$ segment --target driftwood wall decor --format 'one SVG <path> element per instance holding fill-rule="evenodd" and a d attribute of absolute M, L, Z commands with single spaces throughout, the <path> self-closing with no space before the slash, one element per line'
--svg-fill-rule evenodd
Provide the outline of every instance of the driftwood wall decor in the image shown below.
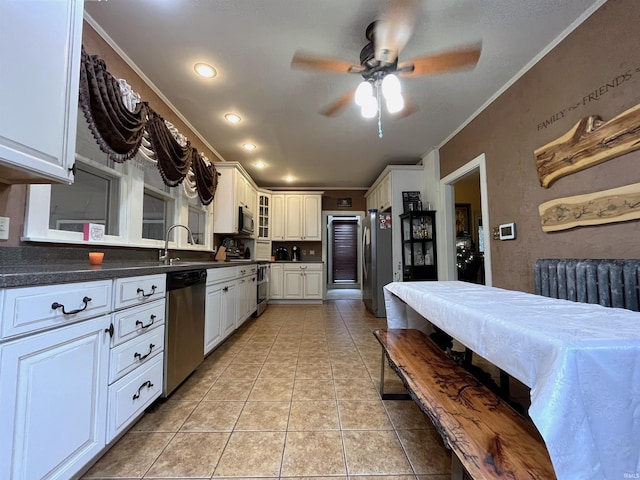
<path fill-rule="evenodd" d="M 562 177 L 582 170 L 640 148 L 640 105 L 637 105 L 608 121 L 604 122 L 597 116 L 585 117 L 568 132 L 561 137 L 539 148 L 534 151 L 536 166 L 540 183 L 543 187 L 548 188 L 553 182 Z"/>
<path fill-rule="evenodd" d="M 541 219 L 543 231 L 548 232 L 570 229 L 579 226 L 596 225 L 640 219 L 640 183 L 625 186 L 603 191 L 570 197 L 561 198 L 548 201 L 539 206 L 539 212 Z"/>

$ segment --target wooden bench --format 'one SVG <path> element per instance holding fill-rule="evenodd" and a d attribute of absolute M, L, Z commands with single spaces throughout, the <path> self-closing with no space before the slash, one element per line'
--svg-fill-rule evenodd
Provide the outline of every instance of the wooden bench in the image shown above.
<path fill-rule="evenodd" d="M 532 422 L 519 414 L 450 358 L 423 332 L 413 329 L 380 329 L 373 333 L 383 347 L 383 362 L 385 354 L 391 367 L 399 376 L 413 399 L 424 413 L 429 417 L 448 448 L 452 449 L 452 478 L 463 478 L 462 466 L 473 479 L 555 479 L 555 473 L 544 442 Z M 385 378 L 381 378 L 382 391 Z"/>

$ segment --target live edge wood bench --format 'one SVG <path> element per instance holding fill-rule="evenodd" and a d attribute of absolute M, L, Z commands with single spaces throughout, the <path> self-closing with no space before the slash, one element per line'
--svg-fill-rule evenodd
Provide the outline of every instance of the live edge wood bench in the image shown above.
<path fill-rule="evenodd" d="M 400 377 L 412 398 L 432 422 L 442 437 L 446 447 L 452 449 L 452 478 L 464 478 L 460 464 L 473 479 L 533 479 L 544 480 L 556 478 L 546 447 L 539 433 L 531 421 L 523 417 L 449 357 L 423 332 L 413 329 L 380 329 L 373 333 L 383 347 L 383 363 L 386 356 L 391 367 Z M 381 394 L 385 382 L 381 377 Z"/>

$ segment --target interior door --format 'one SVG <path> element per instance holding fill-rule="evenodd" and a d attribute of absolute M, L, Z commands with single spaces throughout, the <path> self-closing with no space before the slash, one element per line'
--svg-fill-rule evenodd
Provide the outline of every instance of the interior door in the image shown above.
<path fill-rule="evenodd" d="M 356 219 L 344 220 L 334 219 L 332 222 L 332 239 L 333 243 L 332 248 L 332 283 L 357 283 L 358 277 L 357 264 L 358 254 L 357 233 L 358 223 Z"/>

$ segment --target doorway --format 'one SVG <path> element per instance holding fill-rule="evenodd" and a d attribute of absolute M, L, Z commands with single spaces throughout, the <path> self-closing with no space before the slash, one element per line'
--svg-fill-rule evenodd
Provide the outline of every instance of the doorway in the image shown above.
<path fill-rule="evenodd" d="M 358 283 L 358 275 L 357 260 L 358 256 L 357 239 L 357 234 L 358 222 L 356 218 L 339 218 L 334 218 L 330 221 L 331 231 L 329 235 L 331 243 L 331 272 L 329 281 L 334 284 L 354 284 Z"/>
<path fill-rule="evenodd" d="M 476 262 L 472 268 L 477 268 L 476 276 L 471 272 L 468 276 L 474 279 L 476 283 L 483 283 L 488 286 L 492 286 L 490 237 L 486 166 L 486 157 L 482 154 L 440 180 L 441 203 L 443 212 L 444 235 L 441 235 L 439 243 L 440 250 L 446 252 L 441 258 L 444 263 L 444 279 L 449 280 L 461 279 L 466 280 L 467 271 L 463 268 L 470 257 L 463 258 L 463 264 L 459 262 L 459 252 L 465 248 L 473 248 L 472 262 Z M 464 224 L 462 230 L 466 230 L 466 235 L 457 236 L 461 229 L 459 224 L 461 217 Z M 468 262 L 466 267 L 470 266 Z"/>
<path fill-rule="evenodd" d="M 358 294 L 361 287 L 361 212 L 323 212 L 323 216 L 326 216 L 326 227 L 324 231 L 326 235 L 325 250 L 327 289 L 358 289 Z"/>
<path fill-rule="evenodd" d="M 454 188 L 456 239 L 456 267 L 458 280 L 480 284 L 484 284 L 484 267 L 483 263 L 484 247 L 481 205 L 480 176 L 479 171 L 476 169 L 463 178 L 459 179 L 453 184 Z"/>

